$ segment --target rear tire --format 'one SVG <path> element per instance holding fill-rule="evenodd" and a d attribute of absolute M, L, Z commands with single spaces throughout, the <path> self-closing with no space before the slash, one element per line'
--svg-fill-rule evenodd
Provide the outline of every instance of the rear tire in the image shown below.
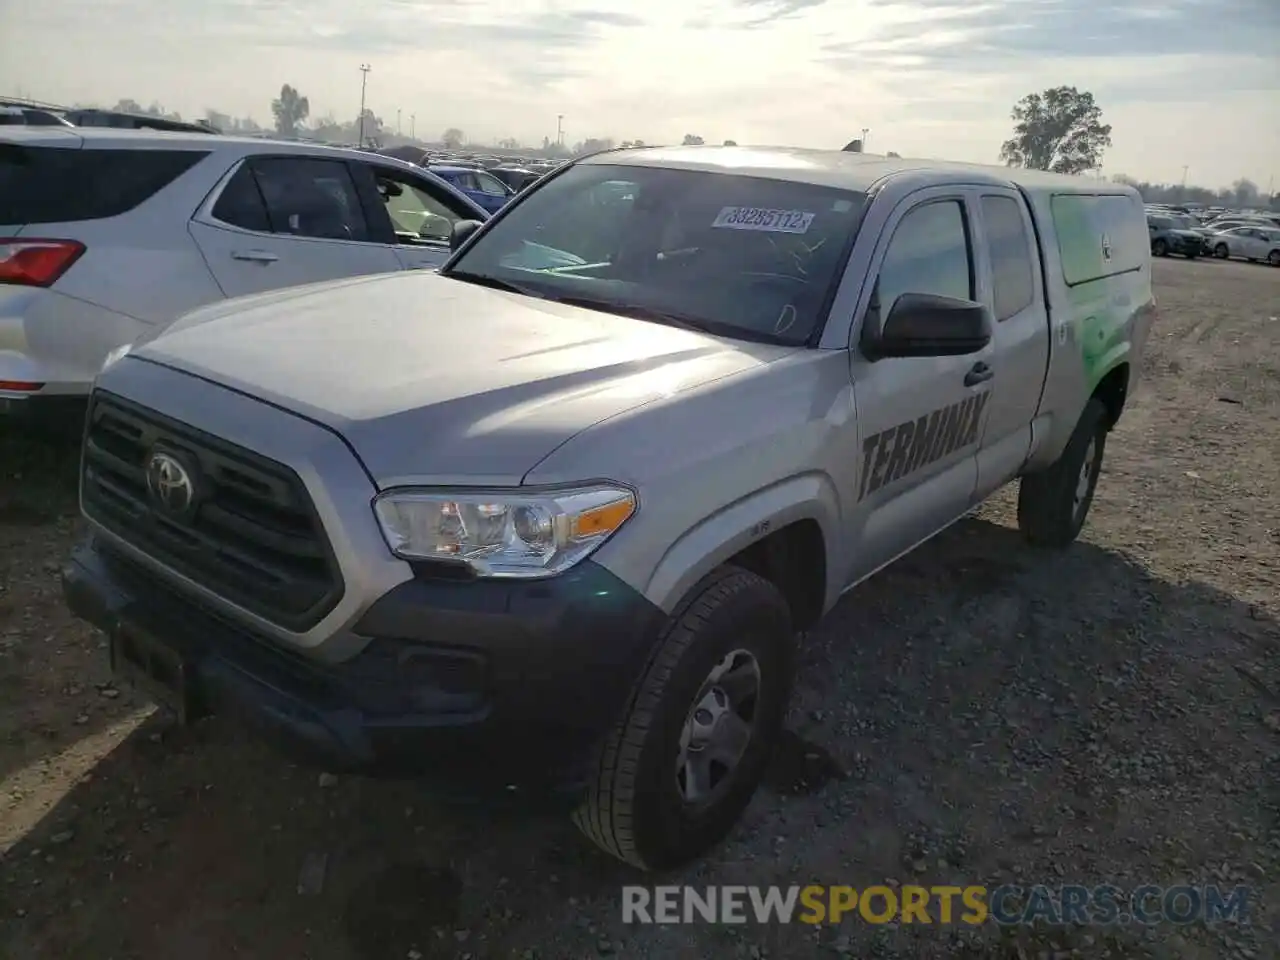
<path fill-rule="evenodd" d="M 1273 250 L 1269 253 L 1268 260 L 1269 264 L 1274 267 L 1280 267 L 1280 249 Z"/>
<path fill-rule="evenodd" d="M 1168 251 L 1168 245 L 1166 241 L 1162 239 L 1157 239 L 1152 245 L 1152 252 L 1154 256 L 1163 257 L 1167 255 Z"/>
<path fill-rule="evenodd" d="M 1041 472 L 1025 475 L 1020 482 L 1018 505 L 1018 524 L 1025 538 L 1034 545 L 1062 548 L 1074 541 L 1085 523 L 1099 477 L 1109 425 L 1109 413 L 1100 399 L 1090 398 L 1070 439 L 1058 460 Z"/>
<path fill-rule="evenodd" d="M 777 742 L 790 692 L 794 655 L 794 637 L 788 605 L 776 586 L 752 572 L 726 565 L 700 581 L 672 615 L 621 719 L 603 744 L 588 793 L 572 818 L 583 834 L 605 852 L 642 870 L 667 870 L 692 862 L 721 841 L 730 831 L 756 791 Z M 739 751 L 715 740 L 715 731 L 732 729 L 746 745 Z M 717 755 L 724 756 L 719 780 L 713 774 Z M 719 722 L 730 713 L 738 719 L 726 725 Z M 755 694 L 744 694 L 754 675 Z M 695 761 L 706 776 L 692 772 Z"/>

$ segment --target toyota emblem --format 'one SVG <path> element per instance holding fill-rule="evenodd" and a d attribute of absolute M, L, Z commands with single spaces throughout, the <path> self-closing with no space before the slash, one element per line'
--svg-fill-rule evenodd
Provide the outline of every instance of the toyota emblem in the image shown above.
<path fill-rule="evenodd" d="M 195 497 L 195 485 L 190 471 L 177 457 L 162 451 L 155 451 L 149 459 L 146 470 L 146 478 L 148 489 L 153 500 L 167 512 L 177 514 L 187 511 L 191 506 Z"/>

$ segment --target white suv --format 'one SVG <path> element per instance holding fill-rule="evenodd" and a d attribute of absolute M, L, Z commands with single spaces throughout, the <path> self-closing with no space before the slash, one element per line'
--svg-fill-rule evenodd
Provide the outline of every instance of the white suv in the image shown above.
<path fill-rule="evenodd" d="M 99 128 L 13 126 L 0 135 L 0 415 L 35 411 L 39 400 L 82 400 L 109 354 L 199 306 L 219 300 L 313 282 L 441 265 L 448 255 L 452 227 L 461 220 L 484 221 L 489 214 L 441 179 L 414 165 L 364 152 L 296 142 Z"/>

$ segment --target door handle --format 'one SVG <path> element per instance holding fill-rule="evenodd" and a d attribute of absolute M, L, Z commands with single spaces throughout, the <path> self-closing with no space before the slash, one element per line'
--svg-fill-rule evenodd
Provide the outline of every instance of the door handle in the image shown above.
<path fill-rule="evenodd" d="M 994 372 L 990 366 L 984 362 L 979 361 L 966 373 L 963 384 L 967 387 L 972 387 L 992 379 Z"/>
<path fill-rule="evenodd" d="M 247 250 L 243 251 L 233 251 L 231 254 L 232 259 L 243 261 L 266 263 L 276 262 L 279 258 L 276 254 L 263 250 Z"/>

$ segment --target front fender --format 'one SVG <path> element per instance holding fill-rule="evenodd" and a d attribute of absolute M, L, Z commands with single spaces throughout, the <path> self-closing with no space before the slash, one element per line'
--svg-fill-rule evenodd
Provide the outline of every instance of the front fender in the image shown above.
<path fill-rule="evenodd" d="M 832 585 L 843 561 L 834 553 L 841 542 L 839 498 L 829 476 L 814 473 L 791 478 L 751 494 L 725 507 L 688 530 L 669 546 L 647 580 L 643 593 L 652 602 L 669 614 L 695 584 L 710 572 L 753 543 L 797 521 L 814 520 L 823 533 L 827 576 L 824 610 L 830 607 L 840 590 Z"/>

